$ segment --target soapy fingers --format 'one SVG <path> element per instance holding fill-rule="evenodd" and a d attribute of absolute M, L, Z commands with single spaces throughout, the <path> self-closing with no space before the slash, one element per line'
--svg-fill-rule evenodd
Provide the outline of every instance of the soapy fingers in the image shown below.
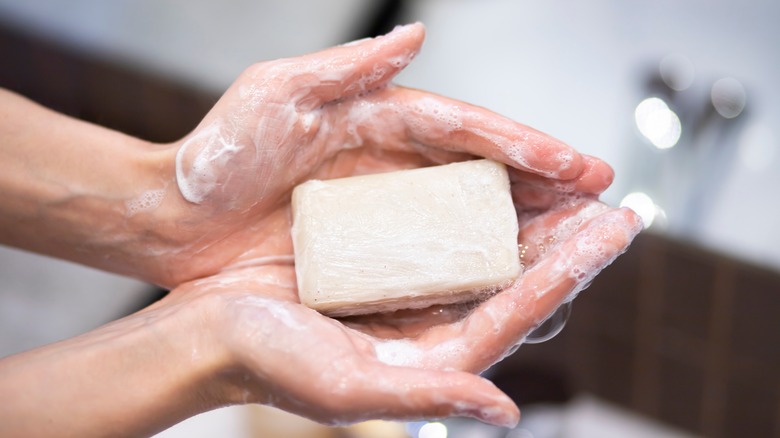
<path fill-rule="evenodd" d="M 490 355 L 501 350 L 500 346 L 511 348 L 521 342 L 526 334 L 550 315 L 565 301 L 573 299 L 580 290 L 588 285 L 599 272 L 625 251 L 642 227 L 640 219 L 631 210 L 621 209 L 608 211 L 588 221 L 582 229 L 561 245 L 555 253 L 542 259 L 511 287 L 497 296 L 494 303 L 489 303 L 483 313 L 496 315 L 502 322 L 501 331 L 490 339 L 485 339 L 483 345 L 492 347 L 483 354 L 469 358 L 464 365 L 465 369 L 484 369 L 503 357 Z M 525 310 L 512 313 L 511 308 L 520 308 Z M 471 332 L 472 336 L 480 337 L 478 333 Z M 475 316 L 479 318 L 481 314 L 478 310 Z"/>
<path fill-rule="evenodd" d="M 557 139 L 480 107 L 418 90 L 388 85 L 394 76 L 407 66 L 419 51 L 424 38 L 424 28 L 420 23 L 397 28 L 387 35 L 335 47 L 301 57 L 270 64 L 277 75 L 284 77 L 279 94 L 291 97 L 300 112 L 315 112 L 324 122 L 318 126 L 320 133 L 327 138 L 332 152 L 369 143 L 378 148 L 399 148 L 435 157 L 433 161 L 438 162 L 442 151 L 486 157 L 543 177 L 558 180 L 572 180 L 583 173 L 585 159 L 574 149 Z M 579 191 L 579 183 L 571 186 Z M 260 71 L 269 74 L 264 66 Z M 332 135 L 341 130 L 343 135 Z M 588 190 L 604 190 L 599 187 Z"/>
<path fill-rule="evenodd" d="M 582 154 L 582 170 L 580 174 L 571 180 L 562 181 L 543 177 L 539 175 L 521 171 L 510 168 L 509 171 L 510 180 L 513 185 L 513 189 L 518 186 L 531 189 L 543 189 L 558 193 L 567 193 L 600 194 L 610 186 L 614 178 L 614 171 L 607 163 L 597 158 Z"/>
<path fill-rule="evenodd" d="M 573 179 L 582 173 L 584 159 L 577 151 L 563 142 L 539 131 L 506 118 L 483 108 L 422 91 L 396 86 L 392 86 L 375 91 L 358 102 L 344 102 L 343 113 L 362 116 L 360 127 L 368 138 L 381 147 L 399 147 L 425 154 L 428 147 L 480 156 L 502 162 L 512 167 L 545 177 L 563 180 Z M 392 137 L 395 142 L 388 142 L 386 137 Z"/>
<path fill-rule="evenodd" d="M 329 102 L 345 99 L 376 89 L 386 84 L 397 74 L 408 65 L 419 51 L 424 39 L 425 32 L 423 24 L 416 23 L 397 27 L 390 33 L 376 38 L 357 41 L 300 57 L 292 60 L 294 70 L 285 83 L 286 95 L 295 96 L 302 96 L 297 103 L 300 110 L 313 110 Z"/>

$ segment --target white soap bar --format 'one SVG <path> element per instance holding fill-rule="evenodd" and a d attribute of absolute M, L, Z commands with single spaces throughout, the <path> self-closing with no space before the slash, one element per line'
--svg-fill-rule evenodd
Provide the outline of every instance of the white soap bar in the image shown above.
<path fill-rule="evenodd" d="M 511 196 L 507 171 L 504 165 L 490 160 L 478 160 L 425 168 L 321 181 L 311 180 L 296 187 L 292 196 L 293 219 L 292 233 L 299 296 L 302 303 L 327 315 L 340 316 L 380 312 L 473 300 L 481 293 L 492 291 L 513 281 L 520 273 L 517 239 L 518 223 Z"/>

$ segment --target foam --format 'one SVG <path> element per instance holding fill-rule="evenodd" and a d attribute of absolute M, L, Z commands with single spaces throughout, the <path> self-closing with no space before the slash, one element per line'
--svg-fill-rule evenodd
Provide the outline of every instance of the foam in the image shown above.
<path fill-rule="evenodd" d="M 414 342 L 406 339 L 398 339 L 396 340 L 384 340 L 376 341 L 375 348 L 375 352 L 378 360 L 386 365 L 419 368 L 426 368 L 426 357 L 436 358 L 437 368 L 444 370 L 453 370 L 456 368 L 460 358 L 464 356 L 468 349 L 462 340 L 458 339 L 451 339 L 436 345 L 427 350 L 424 350 L 414 344 Z"/>
<path fill-rule="evenodd" d="M 254 295 L 246 295 L 236 300 L 236 303 L 240 305 L 251 306 L 265 310 L 276 320 L 285 325 L 288 329 L 296 331 L 304 331 L 308 329 L 308 325 L 293 314 L 289 307 L 292 306 L 298 306 L 298 304 L 282 301 L 266 298 Z"/>
<path fill-rule="evenodd" d="M 236 143 L 234 136 L 226 136 L 219 122 L 214 122 L 187 140 L 180 148 L 176 156 L 176 180 L 181 194 L 187 201 L 198 204 L 203 202 L 215 189 L 219 184 L 220 172 L 225 168 L 227 163 L 244 147 Z M 184 160 L 191 160 L 191 164 L 187 166 Z"/>
<path fill-rule="evenodd" d="M 378 360 L 386 365 L 409 367 L 420 367 L 422 363 L 422 356 L 423 352 L 410 341 L 401 339 L 402 340 L 387 340 L 379 341 L 375 346 L 375 353 Z"/>
<path fill-rule="evenodd" d="M 556 155 L 556 159 L 560 164 L 558 168 L 558 172 L 559 174 L 570 169 L 572 166 L 575 156 L 573 151 L 569 151 L 561 150 Z"/>
<path fill-rule="evenodd" d="M 414 132 L 428 136 L 431 134 L 436 134 L 443 136 L 452 132 L 463 128 L 463 118 L 460 108 L 457 106 L 446 105 L 437 99 L 432 97 L 423 97 L 415 101 L 412 107 L 412 113 L 404 112 L 399 112 L 406 123 Z M 430 117 L 438 123 L 434 124 L 429 123 Z M 436 132 L 430 132 L 432 128 Z"/>
<path fill-rule="evenodd" d="M 139 213 L 152 210 L 158 207 L 162 202 L 165 197 L 165 189 L 146 190 L 137 198 L 127 201 L 125 204 L 127 212 L 127 216 L 132 216 Z"/>

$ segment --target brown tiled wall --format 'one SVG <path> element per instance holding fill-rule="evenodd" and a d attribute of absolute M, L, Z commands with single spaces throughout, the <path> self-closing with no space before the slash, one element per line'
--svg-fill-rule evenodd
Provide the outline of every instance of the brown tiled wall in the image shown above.
<path fill-rule="evenodd" d="M 593 285 L 575 301 L 571 319 L 559 337 L 545 344 L 525 346 L 503 366 L 521 369 L 546 364 L 555 369 L 568 384 L 570 393 L 587 391 L 641 413 L 700 435 L 714 437 L 757 437 L 780 436 L 780 274 L 652 234 L 639 236 L 630 250 L 597 278 Z"/>
<path fill-rule="evenodd" d="M 92 58 L 70 51 L 55 42 L 29 36 L 0 22 L 0 87 L 12 90 L 55 110 L 152 141 L 165 142 L 177 140 L 192 130 L 216 101 L 219 96 L 191 88 L 176 82 L 151 75 L 132 65 L 121 65 Z"/>

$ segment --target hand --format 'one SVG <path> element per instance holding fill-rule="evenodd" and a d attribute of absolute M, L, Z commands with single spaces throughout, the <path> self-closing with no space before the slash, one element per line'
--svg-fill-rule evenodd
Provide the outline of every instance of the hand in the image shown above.
<path fill-rule="evenodd" d="M 572 299 L 605 266 L 625 250 L 642 225 L 630 210 L 610 209 L 590 196 L 553 190 L 548 181 L 513 172 L 513 187 L 521 228 L 519 240 L 525 272 L 515 283 L 480 304 L 445 306 L 336 320 L 324 316 L 298 303 L 294 265 L 276 260 L 226 270 L 216 275 L 182 285 L 156 306 L 163 307 L 205 300 L 205 305 L 179 307 L 204 309 L 206 325 L 202 326 L 217 342 L 204 350 L 226 358 L 219 376 L 231 376 L 216 393 L 227 395 L 220 403 L 265 403 L 329 424 L 341 424 L 374 418 L 413 419 L 464 415 L 502 426 L 514 426 L 520 416 L 515 404 L 489 382 L 473 374 L 483 370 L 504 357 L 565 300 Z M 569 190 L 586 184 L 586 177 L 565 187 L 557 184 L 556 190 Z"/>
<path fill-rule="evenodd" d="M 438 164 L 481 156 L 501 161 L 525 174 L 554 182 L 575 181 L 589 167 L 591 181 L 580 186 L 591 193 L 599 193 L 611 183 L 611 170 L 598 160 L 585 158 L 561 141 L 477 107 L 427 93 L 391 85 L 390 80 L 415 57 L 423 41 L 423 26 L 411 24 L 382 37 L 341 46 L 302 57 L 256 64 L 242 74 L 191 135 L 166 149 L 165 155 L 175 163 L 176 202 L 170 232 L 162 233 L 173 241 L 164 251 L 155 251 L 153 264 L 162 271 L 148 275 L 152 281 L 170 287 L 191 279 L 213 274 L 232 265 L 268 261 L 268 257 L 289 258 L 285 221 L 291 189 L 302 181 L 313 178 L 323 179 Z"/>

